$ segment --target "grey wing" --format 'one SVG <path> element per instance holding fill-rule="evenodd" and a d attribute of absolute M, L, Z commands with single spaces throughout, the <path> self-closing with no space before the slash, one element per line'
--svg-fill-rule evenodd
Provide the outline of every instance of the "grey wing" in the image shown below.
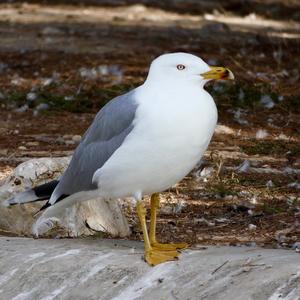
<path fill-rule="evenodd" d="M 137 108 L 137 104 L 134 98 L 134 90 L 126 94 L 118 97 L 112 100 L 101 109 L 96 116 L 93 122 L 84 135 L 81 142 L 76 149 L 68 167 L 54 191 L 48 203 L 53 204 L 61 197 L 65 195 L 70 195 L 80 191 L 95 189 L 96 187 L 92 182 L 92 178 L 95 171 L 103 166 L 104 164 L 121 145 L 126 137 L 133 128 L 133 121 L 135 117 L 135 113 Z"/>

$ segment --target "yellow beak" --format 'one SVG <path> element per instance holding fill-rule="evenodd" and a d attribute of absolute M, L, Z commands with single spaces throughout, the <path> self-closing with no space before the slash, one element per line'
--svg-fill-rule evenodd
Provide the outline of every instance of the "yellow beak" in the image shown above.
<path fill-rule="evenodd" d="M 229 80 L 233 80 L 234 78 L 233 72 L 228 69 L 229 68 L 220 67 L 210 66 L 210 70 L 207 72 L 200 74 L 204 79 L 214 79 L 214 80 L 218 79 Z"/>

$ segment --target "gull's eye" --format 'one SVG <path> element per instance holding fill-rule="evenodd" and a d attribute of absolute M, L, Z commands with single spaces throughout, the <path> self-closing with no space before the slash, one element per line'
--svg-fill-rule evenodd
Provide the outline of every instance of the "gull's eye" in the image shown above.
<path fill-rule="evenodd" d="M 184 65 L 180 64 L 178 66 L 177 64 L 177 69 L 180 70 L 184 70 L 186 67 Z"/>

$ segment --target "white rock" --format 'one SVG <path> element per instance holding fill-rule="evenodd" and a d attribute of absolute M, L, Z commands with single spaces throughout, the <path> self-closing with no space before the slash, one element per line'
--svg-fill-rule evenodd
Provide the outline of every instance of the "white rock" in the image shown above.
<path fill-rule="evenodd" d="M 41 82 L 43 86 L 47 86 L 51 85 L 54 81 L 53 78 L 43 78 Z"/>
<path fill-rule="evenodd" d="M 49 104 L 45 103 L 41 103 L 37 105 L 36 108 L 37 111 L 40 111 L 49 109 Z"/>
<path fill-rule="evenodd" d="M 291 188 L 300 189 L 300 183 L 298 182 L 291 182 L 293 183 L 289 183 L 287 186 Z"/>
<path fill-rule="evenodd" d="M 270 109 L 274 107 L 275 105 L 275 104 L 272 99 L 269 95 L 264 95 L 262 96 L 261 97 L 260 102 L 265 108 L 269 108 Z"/>
<path fill-rule="evenodd" d="M 244 100 L 245 96 L 245 95 L 244 91 L 240 88 L 238 98 L 240 101 Z"/>
<path fill-rule="evenodd" d="M 24 105 L 18 108 L 14 109 L 14 112 L 21 113 L 26 112 L 29 108 L 27 104 L 24 104 Z"/>
<path fill-rule="evenodd" d="M 24 146 L 19 146 L 18 149 L 21 150 L 26 150 L 28 149 Z"/>
<path fill-rule="evenodd" d="M 248 229 L 252 231 L 256 230 L 257 226 L 253 224 L 249 224 L 248 227 Z"/>
<path fill-rule="evenodd" d="M 267 131 L 263 129 L 259 129 L 256 133 L 256 138 L 259 139 L 263 139 L 267 137 L 268 136 L 268 132 Z"/>
<path fill-rule="evenodd" d="M 62 212 L 62 216 L 59 216 L 61 229 L 59 231 L 60 236 L 71 236 L 90 235 L 97 231 L 101 231 L 105 230 L 114 236 L 126 236 L 130 234 L 129 226 L 118 205 L 118 201 L 106 201 L 103 199 L 95 199 L 80 204 L 76 204 Z M 4 183 L 0 188 L 0 203 L 10 197 L 15 193 L 23 191 L 27 188 L 47 182 L 58 178 L 66 168 L 70 160 L 67 156 L 63 158 L 46 158 L 32 159 L 19 165 L 10 176 L 6 179 Z M 31 235 L 32 226 L 35 220 L 33 216 L 39 209 L 43 203 L 41 202 L 36 202 L 31 204 L 17 205 L 7 208 L 0 205 L 0 230 L 7 231 L 16 234 Z"/>
<path fill-rule="evenodd" d="M 74 100 L 74 96 L 70 95 L 72 96 L 65 96 L 64 99 L 66 101 L 73 101 Z"/>
<path fill-rule="evenodd" d="M 225 125 L 218 124 L 216 127 L 215 132 L 217 134 L 224 134 L 233 135 L 235 133 L 234 129 L 231 128 Z"/>
<path fill-rule="evenodd" d="M 80 136 L 82 135 L 74 135 L 72 138 L 72 139 L 75 143 L 79 143 L 80 142 L 82 137 Z"/>
<path fill-rule="evenodd" d="M 251 165 L 249 160 L 245 160 L 242 164 L 238 166 L 236 170 L 237 170 L 238 173 L 243 173 L 248 171 Z"/>
<path fill-rule="evenodd" d="M 272 180 L 270 180 L 266 183 L 266 187 L 270 188 L 274 187 L 274 182 L 273 184 Z"/>
<path fill-rule="evenodd" d="M 214 168 L 212 167 L 206 167 L 202 169 L 200 173 L 200 176 L 203 177 L 207 178 L 211 176 L 213 174 Z"/>
<path fill-rule="evenodd" d="M 244 110 L 241 110 L 240 108 L 238 109 L 234 112 L 234 120 L 237 122 L 241 125 L 246 125 L 250 123 L 245 119 L 241 117 L 244 116 L 246 114 Z"/>
<path fill-rule="evenodd" d="M 35 101 L 37 98 L 37 94 L 33 92 L 29 92 L 26 96 L 26 99 L 31 102 L 31 101 Z"/>
<path fill-rule="evenodd" d="M 289 137 L 282 133 L 275 139 L 284 140 L 289 140 Z"/>

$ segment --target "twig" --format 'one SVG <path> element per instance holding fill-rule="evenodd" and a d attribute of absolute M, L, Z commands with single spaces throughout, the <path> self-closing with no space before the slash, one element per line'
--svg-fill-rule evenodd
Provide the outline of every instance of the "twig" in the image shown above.
<path fill-rule="evenodd" d="M 214 274 L 219 270 L 226 264 L 230 261 L 228 260 L 226 261 L 213 271 L 211 274 L 212 276 Z"/>

